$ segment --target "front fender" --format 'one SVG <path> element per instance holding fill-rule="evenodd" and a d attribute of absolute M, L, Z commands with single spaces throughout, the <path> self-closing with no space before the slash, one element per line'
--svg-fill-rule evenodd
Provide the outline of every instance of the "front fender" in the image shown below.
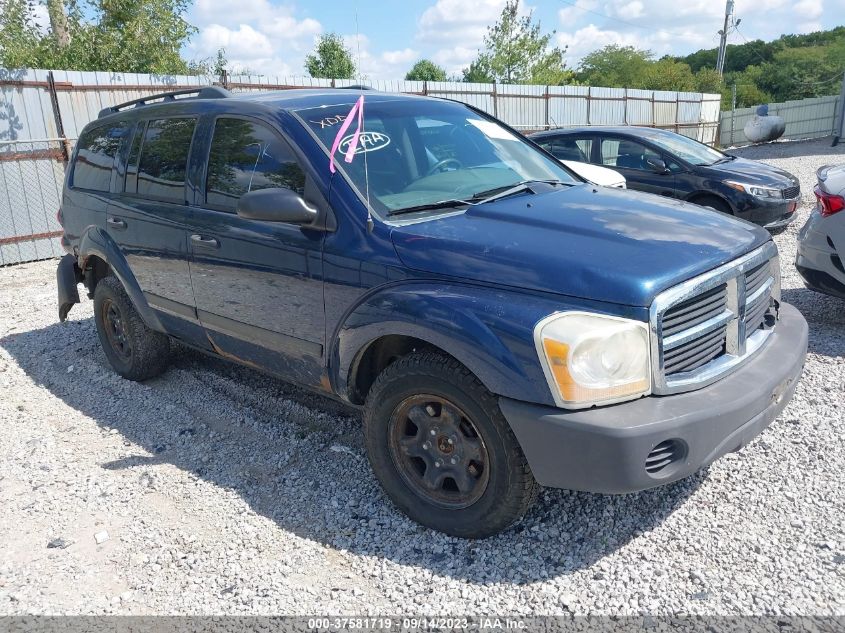
<path fill-rule="evenodd" d="M 466 366 L 494 394 L 519 400 L 554 406 L 554 402 L 535 349 L 533 331 L 536 323 L 553 312 L 570 309 L 589 310 L 627 316 L 620 307 L 610 310 L 593 302 L 535 295 L 476 286 L 423 282 L 401 283 L 377 290 L 350 312 L 337 331 L 331 344 L 330 373 L 338 395 L 349 398 L 351 375 L 356 361 L 372 342 L 386 335 L 403 335 L 420 339 L 445 351 Z"/>
<path fill-rule="evenodd" d="M 146 325 L 153 330 L 161 332 L 165 331 L 158 318 L 147 302 L 139 285 L 119 247 L 112 237 L 101 228 L 97 227 L 89 227 L 81 238 L 79 248 L 79 268 L 85 270 L 88 259 L 92 256 L 98 257 L 107 263 L 124 288 L 132 303 Z"/>

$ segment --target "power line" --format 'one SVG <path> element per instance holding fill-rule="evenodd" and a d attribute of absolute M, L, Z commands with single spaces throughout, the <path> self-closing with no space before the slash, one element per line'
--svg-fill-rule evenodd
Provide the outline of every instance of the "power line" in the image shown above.
<path fill-rule="evenodd" d="M 617 22 L 632 27 L 653 32 L 655 32 L 654 28 L 649 26 L 645 26 L 610 16 L 606 14 L 590 9 L 585 8 L 580 6 L 575 2 L 568 0 L 559 0 L 564 4 L 568 5 L 579 10 L 599 16 L 609 20 Z M 690 35 L 687 33 L 677 33 L 663 29 L 657 29 L 656 32 L 668 34 L 676 37 L 685 38 Z"/>

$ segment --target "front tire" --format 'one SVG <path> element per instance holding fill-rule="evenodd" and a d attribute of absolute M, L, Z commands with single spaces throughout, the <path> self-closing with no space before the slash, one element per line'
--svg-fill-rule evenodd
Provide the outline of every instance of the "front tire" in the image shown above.
<path fill-rule="evenodd" d="M 147 327 L 132 304 L 122 285 L 116 277 L 108 276 L 98 281 L 94 294 L 94 310 L 96 327 L 103 350 L 112 368 L 120 375 L 129 380 L 140 381 L 154 377 L 164 372 L 170 363 L 170 341 L 168 337 Z"/>
<path fill-rule="evenodd" d="M 467 538 L 485 538 L 504 530 L 522 517 L 535 500 L 539 490 L 522 451 L 494 397 L 473 374 L 454 359 L 433 352 L 417 352 L 393 362 L 377 379 L 369 393 L 365 408 L 365 438 L 369 460 L 376 476 L 387 494 L 397 507 L 415 521 L 450 535 Z"/>

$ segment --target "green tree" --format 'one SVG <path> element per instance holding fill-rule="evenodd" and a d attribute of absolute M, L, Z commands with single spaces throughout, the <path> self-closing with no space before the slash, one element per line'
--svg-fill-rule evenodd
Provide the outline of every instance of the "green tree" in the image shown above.
<path fill-rule="evenodd" d="M 489 28 L 484 40 L 484 49 L 471 67 L 463 72 L 465 77 L 475 78 L 486 76 L 502 83 L 524 83 L 557 84 L 563 83 L 572 77 L 572 73 L 566 69 L 563 57 L 565 51 L 557 47 L 549 48 L 550 42 L 554 32 L 543 34 L 539 20 L 535 23 L 531 15 L 519 16 L 519 0 L 508 0 L 497 22 Z"/>
<path fill-rule="evenodd" d="M 120 72 L 144 72 L 160 74 L 188 73 L 193 67 L 181 57 L 180 51 L 197 30 L 183 19 L 191 0 L 49 0 L 50 31 L 46 33 L 34 25 L 27 2 L 20 0 L 0 0 L 4 18 L 0 27 L 0 65 L 8 67 L 26 67 L 83 70 L 108 70 Z"/>
<path fill-rule="evenodd" d="M 447 81 L 447 75 L 444 69 L 428 59 L 422 59 L 417 62 L 405 76 L 405 80 L 422 81 Z"/>
<path fill-rule="evenodd" d="M 653 62 L 653 55 L 651 51 L 638 49 L 631 46 L 620 46 L 616 44 L 610 44 L 587 55 L 581 61 L 578 74 L 580 80 L 589 85 L 607 87 L 617 87 L 644 88 L 645 78 L 649 67 Z"/>
<path fill-rule="evenodd" d="M 320 36 L 313 54 L 306 56 L 305 65 L 310 76 L 315 78 L 352 79 L 356 73 L 356 67 L 351 52 L 345 45 L 341 37 L 334 33 L 329 33 Z"/>
<path fill-rule="evenodd" d="M 696 83 L 695 78 L 688 64 L 677 62 L 666 57 L 655 62 L 650 63 L 646 68 L 641 87 L 650 90 L 689 92 L 696 90 Z"/>
<path fill-rule="evenodd" d="M 462 71 L 462 81 L 469 83 L 494 83 L 495 79 L 486 58 L 480 58 L 473 61 L 469 66 Z"/>
<path fill-rule="evenodd" d="M 716 94 L 721 93 L 723 86 L 722 79 L 714 68 L 701 68 L 695 75 L 695 90 L 698 92 Z"/>

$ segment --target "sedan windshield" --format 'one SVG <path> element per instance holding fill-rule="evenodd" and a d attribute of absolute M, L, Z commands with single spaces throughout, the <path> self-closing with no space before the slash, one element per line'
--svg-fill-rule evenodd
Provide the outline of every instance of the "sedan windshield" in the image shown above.
<path fill-rule="evenodd" d="M 679 134 L 655 133 L 649 133 L 645 135 L 653 144 L 691 164 L 700 166 L 710 165 L 730 159 L 729 156 L 697 141 Z"/>
<path fill-rule="evenodd" d="M 578 185 L 581 181 L 557 162 L 499 124 L 483 117 L 462 105 L 453 102 L 416 99 L 381 99 L 368 97 L 365 103 L 364 124 L 352 162 L 346 163 L 344 158 L 355 129 L 354 122 L 345 133 L 335 156 L 335 165 L 347 174 L 360 193 L 367 194 L 374 209 L 388 215 L 407 210 L 423 210 L 427 207 L 447 208 L 482 200 L 485 193 L 491 195 L 522 183 L 540 181 Z M 315 134 L 328 153 L 350 108 L 347 104 L 299 110 L 295 113 Z"/>

